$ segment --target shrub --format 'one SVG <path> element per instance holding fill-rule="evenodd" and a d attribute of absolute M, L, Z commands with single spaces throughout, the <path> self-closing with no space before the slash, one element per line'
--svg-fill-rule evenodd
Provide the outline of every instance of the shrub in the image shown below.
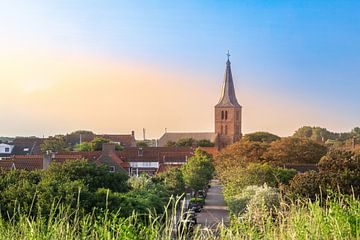
<path fill-rule="evenodd" d="M 231 212 L 233 214 L 236 216 L 240 216 L 243 218 L 251 218 L 254 222 L 258 222 L 262 218 L 268 216 L 273 210 L 279 206 L 280 202 L 280 194 L 278 189 L 270 187 L 265 184 L 262 186 L 249 186 L 244 189 L 240 194 L 232 198 L 228 201 L 228 205 Z"/>
<path fill-rule="evenodd" d="M 272 166 L 268 164 L 251 163 L 247 167 L 243 168 L 238 167 L 228 171 L 225 176 L 224 174 L 222 180 L 224 187 L 224 194 L 226 199 L 230 198 L 241 193 L 244 188 L 251 185 L 256 185 L 260 186 L 266 184 L 271 187 L 278 187 L 284 184 L 288 184 L 291 179 L 296 175 L 296 170 L 277 167 Z"/>

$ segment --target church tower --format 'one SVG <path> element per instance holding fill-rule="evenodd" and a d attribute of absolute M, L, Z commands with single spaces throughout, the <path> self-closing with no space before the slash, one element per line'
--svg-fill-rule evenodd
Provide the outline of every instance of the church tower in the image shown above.
<path fill-rule="evenodd" d="M 227 59 L 223 85 L 222 87 L 220 99 L 218 103 L 215 107 L 215 132 L 217 135 L 217 145 L 220 149 L 235 142 L 240 139 L 242 135 L 241 122 L 242 112 L 241 114 L 242 108 L 238 102 L 236 97 L 232 75 L 231 68 L 231 64 L 229 59 L 230 55 L 228 51 L 227 55 L 228 59 Z"/>

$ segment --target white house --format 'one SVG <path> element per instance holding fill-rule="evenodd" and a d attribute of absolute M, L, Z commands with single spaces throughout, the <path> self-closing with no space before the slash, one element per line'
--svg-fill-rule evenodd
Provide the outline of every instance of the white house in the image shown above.
<path fill-rule="evenodd" d="M 0 160 L 5 159 L 11 156 L 11 154 L 14 148 L 14 145 L 9 144 L 5 143 L 0 143 Z"/>

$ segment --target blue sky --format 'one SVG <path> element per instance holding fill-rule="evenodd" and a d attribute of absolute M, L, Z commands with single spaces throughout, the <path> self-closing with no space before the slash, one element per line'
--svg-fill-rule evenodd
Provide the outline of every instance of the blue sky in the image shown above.
<path fill-rule="evenodd" d="M 0 47 L 15 55 L 30 49 L 46 51 L 57 51 L 70 56 L 84 56 L 121 62 L 125 61 L 143 71 L 143 66 L 155 66 L 159 71 L 163 69 L 175 75 L 184 74 L 183 82 L 211 85 L 216 89 L 221 85 L 221 78 L 224 70 L 225 52 L 230 49 L 237 93 L 240 104 L 245 91 L 251 91 L 255 102 L 269 98 L 284 102 L 293 107 L 312 108 L 312 112 L 324 112 L 325 120 L 317 115 L 298 123 L 319 125 L 341 131 L 360 124 L 360 114 L 358 110 L 360 82 L 360 1 L 354 1 L 231 1 L 85 1 L 80 0 L 54 1 L 0 1 Z M 278 126 L 274 126 L 274 131 L 281 134 L 292 133 L 293 128 L 280 130 Z M 273 126 L 257 124 L 248 129 L 262 128 L 271 131 Z M 209 92 L 216 103 L 219 96 Z M 255 98 L 256 94 L 262 94 L 262 98 Z M 123 129 L 132 129 L 129 124 Z M 252 108 L 258 105 L 247 105 Z M 247 104 L 251 99 L 244 100 Z"/>

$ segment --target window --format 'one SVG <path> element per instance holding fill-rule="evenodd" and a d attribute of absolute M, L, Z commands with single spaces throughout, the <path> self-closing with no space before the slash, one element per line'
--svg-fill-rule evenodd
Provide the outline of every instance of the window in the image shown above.
<path fill-rule="evenodd" d="M 114 173 L 116 169 L 115 166 L 109 166 L 109 172 L 113 173 L 113 171 Z"/>
<path fill-rule="evenodd" d="M 24 148 L 23 150 L 24 152 L 28 152 L 29 150 L 29 148 Z"/>
<path fill-rule="evenodd" d="M 223 126 L 221 126 L 221 134 L 223 134 L 224 133 L 223 128 Z"/>
<path fill-rule="evenodd" d="M 226 110 L 225 112 L 225 120 L 227 120 L 228 116 L 228 112 Z"/>
<path fill-rule="evenodd" d="M 5 147 L 5 151 L 6 153 L 10 152 L 10 148 L 9 147 Z"/>
<path fill-rule="evenodd" d="M 221 118 L 223 121 L 224 117 L 224 111 L 221 111 Z"/>
<path fill-rule="evenodd" d="M 240 115 L 239 111 L 236 111 L 236 120 L 238 121 L 240 119 Z"/>
<path fill-rule="evenodd" d="M 143 150 L 144 149 L 140 148 L 138 150 L 138 156 L 143 156 Z"/>
<path fill-rule="evenodd" d="M 227 126 L 227 125 L 225 125 L 225 135 L 227 135 L 227 129 L 228 131 Z"/>

